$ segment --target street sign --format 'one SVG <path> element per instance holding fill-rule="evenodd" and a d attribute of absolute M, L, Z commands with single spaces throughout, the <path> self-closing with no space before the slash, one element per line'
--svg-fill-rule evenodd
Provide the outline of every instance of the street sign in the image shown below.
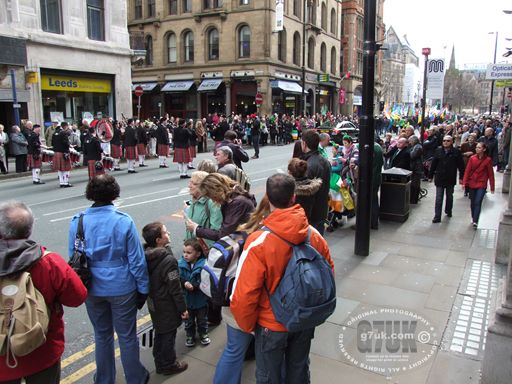
<path fill-rule="evenodd" d="M 139 97 L 143 95 L 144 91 L 142 87 L 142 85 L 141 87 L 140 85 L 136 87 L 134 91 L 135 96 Z"/>
<path fill-rule="evenodd" d="M 17 103 L 14 103 L 13 106 L 13 108 L 21 108 L 21 104 Z"/>
<path fill-rule="evenodd" d="M 505 80 L 512 79 L 512 64 L 504 63 L 506 64 L 488 64 L 486 74 L 486 80 Z"/>
<path fill-rule="evenodd" d="M 422 48 L 422 55 L 423 55 L 427 56 L 431 54 L 431 48 Z"/>
<path fill-rule="evenodd" d="M 256 104 L 261 105 L 263 102 L 263 97 L 261 93 L 257 93 L 255 97 L 255 100 Z"/>

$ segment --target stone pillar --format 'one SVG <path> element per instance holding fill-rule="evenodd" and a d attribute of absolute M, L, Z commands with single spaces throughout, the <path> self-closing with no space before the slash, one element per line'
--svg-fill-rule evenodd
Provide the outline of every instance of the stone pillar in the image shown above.
<path fill-rule="evenodd" d="M 196 94 L 197 112 L 196 119 L 201 119 L 202 117 L 202 111 L 201 96 L 201 92 L 197 92 L 196 90 Z M 198 88 L 201 82 L 199 81 L 200 82 L 196 82 L 196 89 Z"/>
<path fill-rule="evenodd" d="M 512 193 L 509 193 L 508 205 L 506 210 L 503 212 L 501 220 L 499 224 L 498 233 L 497 245 L 495 255 L 495 262 L 499 264 L 507 264 L 509 261 L 510 248 L 511 249 L 510 245 L 512 237 Z M 509 178 L 509 189 L 512 179 Z"/>
<path fill-rule="evenodd" d="M 225 82 L 225 90 L 226 94 L 225 99 L 226 106 L 225 110 L 226 112 L 226 116 L 229 116 L 231 113 L 231 82 L 232 81 L 228 80 L 226 81 Z"/>
<path fill-rule="evenodd" d="M 512 166 L 512 157 L 510 151 L 511 148 L 509 144 L 509 156 L 508 163 L 505 170 L 503 177 L 502 193 L 509 193 L 510 187 L 511 172 Z M 511 124 L 508 129 L 512 129 L 512 122 Z M 511 136 L 511 145 L 512 143 L 512 134 Z"/>

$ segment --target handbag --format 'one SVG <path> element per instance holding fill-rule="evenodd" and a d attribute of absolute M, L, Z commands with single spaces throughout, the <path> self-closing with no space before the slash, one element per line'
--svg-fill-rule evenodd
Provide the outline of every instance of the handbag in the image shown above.
<path fill-rule="evenodd" d="M 84 213 L 81 213 L 79 219 L 74 245 L 73 253 L 68 263 L 69 265 L 77 274 L 86 288 L 89 288 L 91 283 L 92 278 L 92 274 L 89 268 L 88 263 L 87 257 L 85 251 L 85 240 L 83 226 L 83 219 Z"/>

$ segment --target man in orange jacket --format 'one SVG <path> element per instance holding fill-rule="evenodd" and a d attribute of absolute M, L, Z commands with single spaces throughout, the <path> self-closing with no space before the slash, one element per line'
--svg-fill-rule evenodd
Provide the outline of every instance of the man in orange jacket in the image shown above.
<path fill-rule="evenodd" d="M 311 340 L 314 336 L 314 328 L 296 332 L 288 332 L 284 325 L 278 322 L 274 316 L 267 291 L 273 293 L 279 284 L 292 254 L 292 247 L 276 235 L 294 244 L 299 244 L 305 241 L 310 226 L 304 211 L 300 205 L 295 204 L 295 181 L 291 176 L 284 174 L 275 174 L 267 180 L 266 193 L 271 205 L 271 213 L 263 220 L 263 225 L 274 233 L 263 230 L 257 230 L 248 237 L 238 267 L 237 276 L 233 289 L 230 308 L 240 328 L 246 332 L 255 332 L 256 340 L 256 373 L 257 383 L 281 383 L 281 365 L 285 361 L 286 383 L 309 383 L 309 355 Z M 327 243 L 317 230 L 312 227 L 310 243 L 328 262 L 335 269 Z"/>

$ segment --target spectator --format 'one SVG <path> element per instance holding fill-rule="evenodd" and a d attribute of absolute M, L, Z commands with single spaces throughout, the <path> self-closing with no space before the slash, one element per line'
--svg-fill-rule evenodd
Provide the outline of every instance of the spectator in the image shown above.
<path fill-rule="evenodd" d="M 11 130 L 10 139 L 10 154 L 15 156 L 16 162 L 16 173 L 21 173 L 27 171 L 27 163 L 28 143 L 26 137 L 21 133 L 20 126 L 14 125 Z"/>
<path fill-rule="evenodd" d="M 487 154 L 492 160 L 494 166 L 498 165 L 498 142 L 495 136 L 494 129 L 490 126 L 486 128 L 485 127 L 484 136 L 479 138 L 477 142 L 481 142 L 485 144 L 487 149 Z"/>
<path fill-rule="evenodd" d="M 8 173 L 7 151 L 8 149 L 9 138 L 8 134 L 4 131 L 4 125 L 0 124 L 0 171 L 3 175 Z"/>
<path fill-rule="evenodd" d="M 307 162 L 293 157 L 288 164 L 288 173 L 295 179 L 296 185 L 295 195 L 296 194 L 295 202 L 301 205 L 305 212 L 309 222 L 311 222 L 311 218 L 314 208 L 314 196 L 318 191 L 322 184 L 322 180 L 318 178 L 311 179 L 307 178 Z"/>
<path fill-rule="evenodd" d="M 233 153 L 229 146 L 220 146 L 215 151 L 215 158 L 217 162 L 217 172 L 226 176 L 233 180 L 236 180 L 236 171 L 237 167 L 233 161 Z"/>
<path fill-rule="evenodd" d="M 241 140 L 237 139 L 237 133 L 232 130 L 227 130 L 224 136 L 224 140 L 215 148 L 223 147 L 221 146 L 226 146 L 230 148 L 232 152 L 232 158 L 233 162 L 238 168 L 243 169 L 242 162 L 249 162 L 249 156 L 246 151 L 242 148 L 241 144 Z"/>
<path fill-rule="evenodd" d="M 421 188 L 421 180 L 423 176 L 423 148 L 417 136 L 413 135 L 408 138 L 409 145 L 410 167 L 409 169 L 412 171 L 411 179 L 410 204 L 417 204 L 419 200 L 419 195 Z"/>

